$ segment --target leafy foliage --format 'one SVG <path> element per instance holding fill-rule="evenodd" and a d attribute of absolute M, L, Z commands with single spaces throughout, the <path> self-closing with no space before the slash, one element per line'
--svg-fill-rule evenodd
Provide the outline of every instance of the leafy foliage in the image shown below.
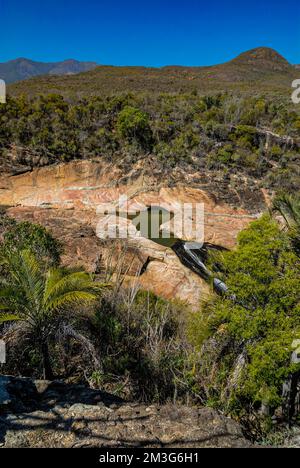
<path fill-rule="evenodd" d="M 246 412 L 262 404 L 267 404 L 274 408 L 280 404 L 283 382 L 291 372 L 300 368 L 291 362 L 292 342 L 300 336 L 300 260 L 292 250 L 289 238 L 280 229 L 277 223 L 266 215 L 240 234 L 237 250 L 223 254 L 222 263 L 223 276 L 230 289 L 231 298 L 214 298 L 203 306 L 202 314 L 208 318 L 203 325 L 209 338 L 202 332 L 193 337 L 196 343 L 199 335 L 198 346 L 202 345 L 203 357 L 200 374 L 204 380 L 208 399 L 232 412 Z"/>
<path fill-rule="evenodd" d="M 119 114 L 116 126 L 117 130 L 122 137 L 129 140 L 130 142 L 135 140 L 139 142 L 142 146 L 147 147 L 151 139 L 151 132 L 149 124 L 149 117 L 146 113 L 139 110 L 131 106 L 126 106 Z"/>
<path fill-rule="evenodd" d="M 57 266 L 60 261 L 60 256 L 62 252 L 62 247 L 59 241 L 52 236 L 44 227 L 24 221 L 25 222 L 18 222 L 12 218 L 2 217 L 0 220 L 0 227 L 3 231 L 3 241 L 0 250 L 4 256 L 7 252 L 16 252 L 29 249 L 47 266 Z"/>
<path fill-rule="evenodd" d="M 220 171 L 243 174 L 263 180 L 264 186 L 286 188 L 295 191 L 299 185 L 299 171 L 295 170 L 299 161 L 299 147 L 292 142 L 299 137 L 299 115 L 284 98 L 260 96 L 254 97 L 240 96 L 224 93 L 202 96 L 196 93 L 171 95 L 167 94 L 150 95 L 133 93 L 107 97 L 93 97 L 66 101 L 60 94 L 41 95 L 31 99 L 22 95 L 16 98 L 9 97 L 6 106 L 0 107 L 0 161 L 5 167 L 11 163 L 12 156 L 19 164 L 32 167 L 80 158 L 104 157 L 117 163 L 124 161 L 131 163 L 152 154 L 163 172 L 174 166 L 187 167 L 191 171 L 205 168 L 210 171 Z M 276 135 L 271 138 L 266 129 Z M 288 141 L 285 136 L 292 137 Z"/>
<path fill-rule="evenodd" d="M 88 304 L 96 300 L 101 290 L 101 285 L 92 281 L 89 275 L 83 271 L 73 272 L 64 269 L 54 268 L 45 273 L 40 263 L 33 253 L 28 250 L 17 251 L 13 250 L 5 254 L 1 260 L 10 276 L 1 278 L 0 301 L 0 322 L 17 320 L 24 323 L 34 343 L 41 352 L 43 359 L 44 378 L 52 379 L 53 375 L 49 350 L 49 341 L 55 334 L 57 326 L 63 319 L 64 314 L 81 305 Z"/>

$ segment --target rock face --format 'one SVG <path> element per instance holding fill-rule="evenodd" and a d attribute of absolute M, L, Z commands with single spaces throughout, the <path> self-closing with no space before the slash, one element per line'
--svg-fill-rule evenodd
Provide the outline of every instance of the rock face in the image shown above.
<path fill-rule="evenodd" d="M 186 230 L 186 220 L 167 224 L 166 229 L 186 240 L 195 240 L 195 233 L 201 233 L 201 240 L 230 249 L 235 245 L 238 233 L 257 217 L 258 213 L 253 211 L 252 206 L 262 210 L 267 200 L 267 193 L 247 187 L 241 180 L 237 189 L 234 182 L 223 185 L 219 180 L 208 180 L 201 174 L 188 175 L 183 173 L 170 175 L 168 185 L 149 164 L 142 167 L 140 162 L 133 166 L 128 174 L 124 175 L 124 169 L 99 161 L 76 161 L 71 163 L 45 167 L 17 175 L 6 174 L 0 178 L 0 205 L 10 206 L 8 214 L 20 220 L 24 219 L 44 225 L 57 237 L 61 239 L 65 247 L 64 264 L 70 266 L 81 264 L 91 272 L 97 272 L 102 261 L 108 258 L 108 250 L 113 250 L 113 241 L 103 243 L 99 237 L 99 223 L 106 223 L 111 226 L 113 222 L 110 217 L 113 207 L 118 208 L 119 198 L 126 196 L 128 200 L 127 207 L 128 212 L 132 213 L 147 209 L 151 205 L 160 206 L 173 213 L 184 204 L 204 206 L 204 217 L 198 217 L 191 213 L 188 218 L 193 231 Z M 208 293 L 208 287 L 202 279 L 182 265 L 172 250 L 142 237 L 136 231 L 130 234 L 127 240 L 128 276 L 134 278 L 138 275 L 141 286 L 167 298 L 176 298 L 188 302 L 196 308 L 201 297 Z M 124 220 L 125 227 L 132 223 L 128 220 Z"/>
<path fill-rule="evenodd" d="M 247 448 L 253 446 L 243 436 L 241 428 L 237 423 L 209 408 L 195 408 L 176 406 L 148 406 L 137 404 L 128 404 L 115 397 L 105 393 L 80 386 L 69 386 L 60 382 L 33 381 L 26 379 L 0 376 L 0 441 L 1 446 L 8 448 L 35 447 L 63 448 L 80 447 L 163 447 L 167 448 L 184 447 L 188 448 L 217 447 Z M 5 392 L 6 398 L 1 397 Z"/>

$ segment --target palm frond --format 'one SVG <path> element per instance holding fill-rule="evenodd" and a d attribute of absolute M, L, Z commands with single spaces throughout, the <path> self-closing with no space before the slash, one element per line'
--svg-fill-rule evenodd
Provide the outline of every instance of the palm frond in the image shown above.
<path fill-rule="evenodd" d="M 273 204 L 272 211 L 277 212 L 283 216 L 287 225 L 290 229 L 296 227 L 300 229 L 300 198 L 286 194 L 281 194 L 274 199 Z"/>
<path fill-rule="evenodd" d="M 52 296 L 58 295 L 76 288 L 79 285 L 88 284 L 92 281 L 87 273 L 82 271 L 80 272 L 69 273 L 62 269 L 53 269 L 48 272 L 45 286 L 44 297 L 45 301 Z"/>
<path fill-rule="evenodd" d="M 11 282 L 18 291 L 18 296 L 23 296 L 23 302 L 27 301 L 27 302 L 31 303 L 31 307 L 34 311 L 38 308 L 44 288 L 44 278 L 39 264 L 33 253 L 28 250 L 24 250 L 18 253 L 12 252 L 6 254 L 5 260 L 10 273 Z"/>
<path fill-rule="evenodd" d="M 14 287 L 6 287 L 1 289 L 0 290 L 0 310 L 8 310 L 12 312 L 16 310 L 19 312 L 23 309 L 24 305 L 24 297 L 22 293 L 18 288 Z"/>
<path fill-rule="evenodd" d="M 14 321 L 19 321 L 23 319 L 17 315 L 11 314 L 1 314 L 0 312 L 0 323 L 2 323 Z"/>
<path fill-rule="evenodd" d="M 52 378 L 51 362 L 49 358 L 48 339 L 53 335 L 58 323 L 64 315 L 63 311 L 79 305 L 89 305 L 96 300 L 105 285 L 95 282 L 87 272 L 62 269 L 52 269 L 46 273 L 33 253 L 27 250 L 20 252 L 7 252 L 2 258 L 8 273 L 7 280 L 0 281 L 0 323 L 11 321 L 21 321 L 34 335 L 42 346 L 44 377 Z"/>
<path fill-rule="evenodd" d="M 55 290 L 57 285 L 64 276 L 65 274 L 64 270 L 61 268 L 52 268 L 47 272 L 46 277 L 45 286 L 44 290 L 43 301 L 45 302 Z"/>
<path fill-rule="evenodd" d="M 46 281 L 44 296 L 44 305 L 47 310 L 51 309 L 53 303 L 55 303 L 61 297 L 69 293 L 74 293 L 86 292 L 95 296 L 99 296 L 100 292 L 106 285 L 92 281 L 89 274 L 83 271 L 70 273 L 70 274 L 65 273 L 61 274 L 57 271 L 53 270 L 54 271 L 50 272 Z"/>
<path fill-rule="evenodd" d="M 47 305 L 48 310 L 53 311 L 57 311 L 66 308 L 70 306 L 83 305 L 88 305 L 97 300 L 98 295 L 92 292 L 84 291 L 70 291 L 55 297 L 50 301 Z"/>

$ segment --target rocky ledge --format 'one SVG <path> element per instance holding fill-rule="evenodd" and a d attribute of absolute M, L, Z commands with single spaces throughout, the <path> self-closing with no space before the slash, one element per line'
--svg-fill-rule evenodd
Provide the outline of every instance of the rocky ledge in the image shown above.
<path fill-rule="evenodd" d="M 137 403 L 127 403 L 112 395 L 77 385 L 68 385 L 62 382 L 34 381 L 30 379 L 0 376 L 0 443 L 2 447 L 9 448 L 34 447 L 60 447 L 65 448 L 88 447 L 116 447 L 171 448 L 180 447 L 195 448 L 216 447 L 249 448 L 252 444 L 244 438 L 239 424 L 211 409 L 168 405 L 164 406 L 148 406 Z"/>
<path fill-rule="evenodd" d="M 63 265 L 72 267 L 79 265 L 94 273 L 106 267 L 111 260 L 117 265 L 120 257 L 118 248 L 111 242 L 100 242 L 104 238 L 96 234 L 101 221 L 108 226 L 115 224 L 111 216 L 104 216 L 98 207 L 118 207 L 119 197 L 127 196 L 129 212 L 137 212 L 153 205 L 162 207 L 171 212 L 176 212 L 176 206 L 186 203 L 193 207 L 200 203 L 204 209 L 204 218 L 191 216 L 189 220 L 193 226 L 193 231 L 202 232 L 203 241 L 230 249 L 235 246 L 238 233 L 259 215 L 268 203 L 268 194 L 257 187 L 248 186 L 246 181 L 224 180 L 214 177 L 208 177 L 203 174 L 177 174 L 177 179 L 162 182 L 162 174 L 155 173 L 155 167 L 146 165 L 139 167 L 137 163 L 128 174 L 116 166 L 100 161 L 75 161 L 70 163 L 40 168 L 21 174 L 2 174 L 0 178 L 0 205 L 8 207 L 7 214 L 19 220 L 25 220 L 43 225 L 56 237 L 60 239 L 64 247 Z M 142 237 L 132 236 L 126 243 L 126 257 L 124 261 L 124 270 L 127 283 L 136 285 L 137 277 L 141 288 L 152 292 L 167 299 L 177 299 L 187 303 L 195 309 L 199 308 L 199 303 L 209 294 L 210 289 L 204 280 L 183 265 L 172 250 Z M 174 234 L 185 240 L 195 240 L 194 234 L 180 233 L 182 221 L 177 226 L 174 222 Z M 169 226 L 164 225 L 164 231 L 172 231 Z M 127 228 L 127 220 L 123 220 Z"/>

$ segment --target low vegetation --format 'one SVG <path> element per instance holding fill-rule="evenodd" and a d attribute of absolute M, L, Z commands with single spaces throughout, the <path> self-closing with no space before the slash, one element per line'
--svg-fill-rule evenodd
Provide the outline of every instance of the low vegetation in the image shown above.
<path fill-rule="evenodd" d="M 102 96 L 115 95 L 121 92 L 134 92 L 154 94 L 167 93 L 189 93 L 197 90 L 201 93 L 207 94 L 225 91 L 240 92 L 253 95 L 255 90 L 281 95 L 288 95 L 292 80 L 298 78 L 297 71 L 285 58 L 272 49 L 262 47 L 245 52 L 233 60 L 223 64 L 207 67 L 168 66 L 160 68 L 141 67 L 135 66 L 128 67 L 108 66 L 100 66 L 90 72 L 66 76 L 45 76 L 19 82 L 9 86 L 9 91 L 16 96 L 23 93 L 31 95 L 37 95 L 41 93 L 60 93 L 69 98 L 75 99 L 86 96 Z"/>
<path fill-rule="evenodd" d="M 36 377 L 60 377 L 72 382 L 87 382 L 90 386 L 107 390 L 125 398 L 154 402 L 174 401 L 212 406 L 240 419 L 254 437 L 264 437 L 271 427 L 261 413 L 266 408 L 271 417 L 279 407 L 284 421 L 282 390 L 284 382 L 300 371 L 300 365 L 291 363 L 294 340 L 300 339 L 300 259 L 295 233 L 299 230 L 298 199 L 281 196 L 274 202 L 274 211 L 284 213 L 289 222 L 285 225 L 267 213 L 239 235 L 237 248 L 232 251 L 214 254 L 210 259 L 211 266 L 229 286 L 229 296 L 221 297 L 214 294 L 193 313 L 184 304 L 167 301 L 139 289 L 138 283 L 125 288 L 123 276 L 107 269 L 94 279 L 82 271 L 70 271 L 58 266 L 57 257 L 61 248 L 44 228 L 26 223 L 14 223 L 2 217 L 2 224 L 5 228 L 1 251 L 1 332 L 8 344 L 8 362 L 4 367 L 5 372 Z M 24 238 L 19 233 L 31 234 L 31 250 L 27 242 L 24 251 Z M 253 417 L 259 420 L 259 429 L 253 429 Z M 11 243 L 17 232 L 19 241 Z M 290 215 L 287 215 L 287 200 Z"/>
<path fill-rule="evenodd" d="M 204 385 L 206 397 L 210 403 L 227 411 L 238 415 L 250 413 L 264 406 L 274 411 L 281 403 L 283 384 L 290 374 L 300 369 L 299 364 L 291 364 L 291 355 L 294 341 L 300 338 L 300 318 L 299 314 L 300 296 L 300 261 L 293 249 L 289 238 L 280 228 L 276 222 L 266 215 L 239 235 L 237 250 L 224 253 L 218 260 L 219 272 L 225 280 L 230 290 L 230 297 L 224 299 L 215 296 L 202 307 L 201 315 L 195 322 L 193 333 L 194 341 L 201 351 L 201 358 L 199 364 L 200 385 Z M 205 332 L 201 326 L 197 328 L 197 320 L 204 322 Z"/>

